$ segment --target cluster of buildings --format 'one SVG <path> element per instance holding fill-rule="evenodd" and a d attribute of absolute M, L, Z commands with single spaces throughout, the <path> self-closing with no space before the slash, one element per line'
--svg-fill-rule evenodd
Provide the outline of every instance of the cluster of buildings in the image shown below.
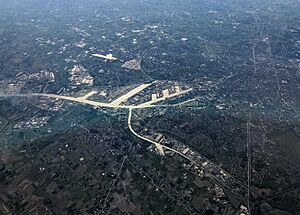
<path fill-rule="evenodd" d="M 155 104 L 159 102 L 161 102 L 167 99 L 176 98 L 182 95 L 186 94 L 193 90 L 189 86 L 178 83 L 170 82 L 157 81 L 145 89 L 141 92 L 133 96 L 128 99 L 126 104 L 137 104 L 135 105 L 141 104 L 150 105 Z"/>
<path fill-rule="evenodd" d="M 184 164 L 184 167 L 190 170 L 200 177 L 206 177 L 210 178 L 213 183 L 217 185 L 213 191 L 218 194 L 219 197 L 224 197 L 224 192 L 225 192 L 229 202 L 235 209 L 240 211 L 240 215 L 245 215 L 249 214 L 247 207 L 243 205 L 247 203 L 247 193 L 248 191 L 247 186 L 232 176 L 218 165 L 214 163 L 202 155 L 198 152 L 187 146 L 175 139 L 170 137 L 166 137 L 162 134 L 158 133 L 155 133 L 151 135 L 156 142 L 169 147 L 175 151 L 173 151 L 166 149 L 164 153 L 165 155 L 176 156 L 180 155 L 191 161 L 189 164 Z M 155 146 L 151 145 L 148 149 L 153 152 L 156 151 Z M 217 200 L 221 202 L 221 199 Z"/>
<path fill-rule="evenodd" d="M 122 68 L 136 70 L 141 70 L 141 62 L 139 60 L 135 59 L 132 60 L 128 61 L 127 61 L 121 66 Z"/>
<path fill-rule="evenodd" d="M 27 88 L 27 85 L 25 85 L 29 82 L 31 83 L 33 82 L 43 84 L 48 83 L 52 83 L 55 81 L 55 77 L 54 73 L 47 70 L 43 70 L 38 72 L 30 74 L 26 73 L 18 73 L 15 80 L 9 80 L 5 85 L 5 93 L 10 94 L 14 94 L 21 93 L 24 88 Z"/>
<path fill-rule="evenodd" d="M 14 125 L 14 129 L 26 129 L 39 128 L 44 126 L 48 123 L 49 117 L 45 117 L 46 116 L 42 117 L 35 117 L 28 119 L 24 121 L 18 122 L 18 123 Z"/>
<path fill-rule="evenodd" d="M 74 65 L 72 69 L 69 70 L 70 77 L 69 78 L 70 81 L 72 85 L 78 86 L 84 84 L 89 86 L 93 86 L 94 79 L 93 78 L 82 65 Z"/>
<path fill-rule="evenodd" d="M 6 94 L 16 94 L 21 92 L 23 87 L 24 87 L 26 83 L 23 81 L 9 81 L 6 85 L 5 90 L 4 90 Z"/>
<path fill-rule="evenodd" d="M 47 70 L 41 70 L 41 71 L 33 73 L 27 74 L 29 73 L 24 73 L 22 72 L 17 74 L 16 76 L 16 80 L 25 81 L 47 81 L 47 83 L 51 83 L 55 81 L 55 77 L 54 73 Z"/>
<path fill-rule="evenodd" d="M 53 83 L 55 81 L 55 77 L 54 73 L 47 70 L 42 70 L 42 71 L 31 74 L 29 74 L 27 79 L 23 79 L 26 80 L 31 80 L 29 81 L 38 80 L 36 81 L 41 80 L 46 81 L 48 83 Z"/>

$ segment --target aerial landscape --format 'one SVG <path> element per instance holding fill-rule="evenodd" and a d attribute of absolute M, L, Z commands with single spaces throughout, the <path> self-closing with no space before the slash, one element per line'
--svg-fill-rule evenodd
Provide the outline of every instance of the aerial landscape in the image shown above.
<path fill-rule="evenodd" d="M 294 0 L 59 0 L 0 0 L 0 215 L 92 215 L 113 214 L 186 215 L 300 215 L 300 0 Z"/>

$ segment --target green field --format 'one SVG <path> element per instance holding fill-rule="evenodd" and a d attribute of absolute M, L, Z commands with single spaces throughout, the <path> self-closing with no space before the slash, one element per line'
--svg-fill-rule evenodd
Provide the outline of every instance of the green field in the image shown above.
<path fill-rule="evenodd" d="M 0 118 L 0 130 L 2 130 L 7 126 L 8 122 L 7 120 L 1 117 Z"/>
<path fill-rule="evenodd" d="M 295 135 L 293 131 L 287 131 L 289 132 L 282 133 L 278 135 L 277 134 L 274 138 L 276 142 L 280 148 L 281 151 L 286 154 L 287 157 L 294 160 L 299 163 L 300 163 L 300 138 Z"/>

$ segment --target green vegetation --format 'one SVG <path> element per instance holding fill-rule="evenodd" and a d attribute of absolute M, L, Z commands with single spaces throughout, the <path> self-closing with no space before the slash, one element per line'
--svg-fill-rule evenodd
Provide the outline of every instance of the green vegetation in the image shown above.
<path fill-rule="evenodd" d="M 0 116 L 0 130 L 6 129 L 4 128 L 8 125 L 8 121 Z"/>
<path fill-rule="evenodd" d="M 279 146 L 281 151 L 285 153 L 287 157 L 291 159 L 296 161 L 296 162 L 300 163 L 300 138 L 296 136 L 294 132 L 292 131 L 287 131 L 289 132 L 282 133 L 274 137 L 275 141 L 278 145 Z"/>

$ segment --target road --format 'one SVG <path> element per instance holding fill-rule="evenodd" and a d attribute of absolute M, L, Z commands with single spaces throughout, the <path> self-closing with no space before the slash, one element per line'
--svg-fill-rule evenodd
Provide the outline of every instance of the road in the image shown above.
<path fill-rule="evenodd" d="M 142 91 L 150 86 L 156 82 L 154 80 L 154 82 L 147 84 L 142 84 L 139 86 L 135 88 L 123 95 L 118 98 L 112 102 L 110 103 L 114 105 L 119 105 L 124 102 L 128 100 L 128 99 Z"/>
<path fill-rule="evenodd" d="M 167 150 L 171 151 L 188 160 L 193 164 L 197 166 L 199 165 L 198 163 L 191 158 L 181 152 L 174 149 L 170 147 L 163 145 L 145 137 L 139 134 L 133 129 L 132 124 L 132 113 L 134 109 L 141 109 L 153 107 L 166 106 L 180 106 L 185 104 L 196 100 L 196 98 L 194 99 L 188 100 L 180 103 L 167 105 L 155 105 L 149 104 L 145 105 L 145 103 L 140 104 L 136 105 L 121 105 L 117 103 L 105 103 L 101 102 L 93 101 L 86 99 L 93 93 L 87 94 L 88 96 L 79 97 L 75 97 L 59 95 L 52 94 L 38 93 L 29 93 L 27 94 L 0 94 L 0 97 L 45 97 L 55 99 L 59 99 L 89 105 L 95 107 L 117 108 L 124 109 L 128 109 L 128 126 L 131 132 L 138 138 L 148 142 L 155 145 L 158 150 L 160 154 L 165 155 L 164 151 Z M 217 180 L 214 176 L 211 176 L 211 178 Z M 248 183 L 248 192 L 250 191 L 250 188 Z M 248 194 L 250 197 L 249 192 Z"/>
<path fill-rule="evenodd" d="M 139 105 L 120 105 L 119 102 L 115 103 L 114 102 L 110 103 L 106 103 L 88 100 L 87 98 L 95 93 L 95 91 L 91 91 L 93 92 L 87 94 L 86 96 L 80 97 L 75 97 L 67 96 L 52 94 L 39 93 L 17 94 L 0 94 L 0 97 L 45 97 L 55 99 L 59 99 L 89 105 L 95 107 L 119 108 L 122 109 L 129 109 L 128 122 L 128 126 L 130 130 L 133 134 L 139 138 L 151 143 L 155 145 L 161 154 L 164 155 L 164 149 L 167 149 L 176 153 L 179 154 L 187 159 L 189 159 L 192 163 L 196 163 L 195 162 L 191 160 L 186 156 L 180 152 L 177 151 L 169 147 L 160 144 L 152 140 L 142 136 L 135 132 L 131 125 L 132 114 L 132 110 L 135 109 L 143 109 L 152 107 L 167 106 L 178 106 L 186 104 L 186 103 L 194 101 L 196 99 L 187 100 L 187 101 L 175 104 L 167 105 L 153 105 L 149 104 L 145 105 L 145 103 L 143 103 Z"/>
<path fill-rule="evenodd" d="M 58 99 L 65 100 L 78 103 L 90 105 L 94 107 L 98 107 L 117 108 L 123 108 L 127 109 L 131 107 L 132 106 L 115 105 L 110 103 L 106 103 L 88 100 L 87 98 L 83 97 L 77 97 L 58 95 L 54 94 L 38 93 L 30 93 L 26 94 L 1 94 L 0 97 L 45 97 L 54 99 Z"/>
<path fill-rule="evenodd" d="M 87 95 L 82 96 L 83 99 L 87 99 L 97 93 L 97 91 L 92 91 L 86 94 Z"/>
<path fill-rule="evenodd" d="M 250 128 L 250 122 L 247 122 L 247 150 L 248 166 L 248 195 L 247 193 L 248 201 L 247 200 L 249 215 L 251 215 L 251 194 L 250 190 L 251 184 L 251 173 L 252 169 L 251 162 L 251 145 Z"/>
<path fill-rule="evenodd" d="M 55 99 L 65 100 L 78 103 L 89 105 L 95 107 L 102 107 L 120 109 L 142 109 L 154 107 L 158 107 L 163 106 L 161 107 L 170 106 L 176 106 L 182 104 L 180 103 L 176 104 L 168 105 L 154 105 L 153 102 L 134 105 L 122 105 L 118 102 L 113 102 L 109 103 L 93 101 L 87 98 L 96 93 L 93 90 L 92 92 L 87 94 L 86 96 L 80 97 L 76 97 L 60 95 L 43 93 L 38 93 L 18 94 L 0 94 L 0 97 L 45 97 Z M 191 91 L 190 90 L 173 96 L 171 97 L 182 95 L 183 93 L 187 93 Z M 196 100 L 194 99 L 181 103 L 184 103 L 190 102 Z M 158 100 L 156 103 L 159 102 Z"/>
<path fill-rule="evenodd" d="M 131 132 L 137 137 L 143 140 L 155 145 L 160 153 L 160 154 L 164 154 L 164 150 L 168 150 L 173 152 L 177 154 L 191 162 L 193 164 L 197 166 L 199 166 L 199 165 L 196 161 L 179 151 L 170 147 L 163 145 L 152 140 L 142 136 L 139 134 L 133 129 L 131 124 L 132 120 L 132 108 L 129 108 L 128 121 L 128 126 Z M 247 199 L 243 196 L 239 194 L 232 191 L 230 187 L 229 187 L 218 179 L 217 177 L 209 173 L 206 173 L 206 175 L 210 178 L 216 183 L 220 185 L 223 189 L 225 189 L 238 199 L 242 200 L 242 201 L 246 202 L 248 201 L 248 197 Z M 240 184 L 240 185 L 245 186 L 245 185 L 230 174 L 224 170 L 222 171 L 227 173 L 226 174 L 230 175 L 230 177 Z M 248 192 L 252 191 L 251 190 L 248 186 Z"/>
<path fill-rule="evenodd" d="M 173 93 L 174 94 L 165 95 L 162 97 L 155 100 L 153 100 L 143 103 L 138 106 L 142 107 L 147 107 L 152 105 L 153 104 L 157 103 L 161 101 L 163 101 L 170 98 L 178 96 L 191 92 L 193 89 L 191 88 L 186 90 L 185 90 Z"/>
<path fill-rule="evenodd" d="M 157 148 L 159 150 L 160 154 L 164 155 L 163 145 L 160 144 L 150 139 L 144 137 L 140 135 L 136 132 L 135 131 L 132 127 L 131 125 L 132 115 L 132 108 L 129 108 L 128 121 L 128 126 L 131 132 L 136 136 L 141 139 L 151 143 L 152 144 L 154 144 Z"/>
<path fill-rule="evenodd" d="M 187 156 L 180 152 L 170 147 L 163 145 L 152 140 L 147 138 L 140 135 L 133 129 L 131 124 L 132 118 L 132 108 L 129 108 L 128 121 L 128 126 L 130 130 L 134 135 L 143 140 L 155 145 L 160 152 L 164 154 L 164 149 L 166 149 L 171 151 L 183 157 L 188 160 L 192 163 L 196 165 L 198 165 L 197 162 L 196 162 Z"/>

